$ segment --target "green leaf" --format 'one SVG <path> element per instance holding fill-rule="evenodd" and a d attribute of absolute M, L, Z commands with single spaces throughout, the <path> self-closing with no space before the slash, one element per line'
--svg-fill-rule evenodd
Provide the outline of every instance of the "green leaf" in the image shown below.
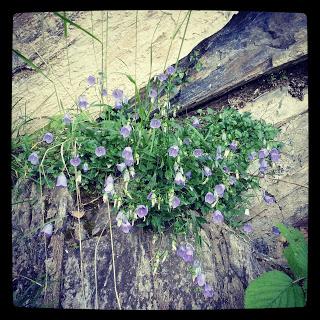
<path fill-rule="evenodd" d="M 86 33 L 93 38 L 102 44 L 101 40 L 99 39 L 91 33 L 85 29 L 83 28 L 79 25 L 73 22 L 64 16 L 58 13 L 59 12 L 54 12 L 54 14 L 62 19 L 63 21 L 68 23 L 72 25 Z"/>
<path fill-rule="evenodd" d="M 245 294 L 245 309 L 256 308 L 278 308 L 299 307 L 303 307 L 305 304 L 304 294 L 302 288 L 298 285 L 293 283 L 292 279 L 284 273 L 276 270 L 274 271 L 267 272 L 251 282 L 247 288 Z"/>
<path fill-rule="evenodd" d="M 308 269 L 308 249 L 306 241 L 304 238 L 303 234 L 299 231 L 291 227 L 287 227 L 282 224 L 275 225 L 278 227 L 283 237 L 285 237 L 289 245 L 289 246 L 284 249 L 284 255 L 288 262 L 288 264 L 292 270 L 296 278 L 306 278 Z"/>

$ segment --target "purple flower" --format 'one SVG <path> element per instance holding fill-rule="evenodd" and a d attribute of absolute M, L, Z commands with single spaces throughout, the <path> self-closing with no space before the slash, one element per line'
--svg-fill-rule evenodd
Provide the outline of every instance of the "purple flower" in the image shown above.
<path fill-rule="evenodd" d="M 148 207 L 147 207 L 143 205 L 139 205 L 136 209 L 136 214 L 137 212 L 138 217 L 142 218 L 146 216 L 148 213 Z"/>
<path fill-rule="evenodd" d="M 185 180 L 186 180 L 184 176 L 180 173 L 182 172 L 177 172 L 177 174 L 176 174 L 174 182 L 178 185 L 180 185 L 184 186 L 185 184 Z"/>
<path fill-rule="evenodd" d="M 122 222 L 121 226 L 120 224 L 121 231 L 125 233 L 129 233 L 130 229 L 131 231 L 132 225 L 128 222 L 130 221 L 124 221 L 126 222 Z"/>
<path fill-rule="evenodd" d="M 173 209 L 177 208 L 180 204 L 181 202 L 179 198 L 175 196 L 172 198 L 171 205 Z"/>
<path fill-rule="evenodd" d="M 170 157 L 177 157 L 179 153 L 179 147 L 175 145 L 173 146 L 172 146 L 168 149 L 168 153 Z"/>
<path fill-rule="evenodd" d="M 184 144 L 186 145 L 190 145 L 191 141 L 189 138 L 185 138 L 183 141 Z"/>
<path fill-rule="evenodd" d="M 104 187 L 105 187 L 104 192 L 108 194 L 113 195 L 115 191 L 114 188 L 114 181 L 112 175 L 110 175 L 106 177 Z"/>
<path fill-rule="evenodd" d="M 225 186 L 222 184 L 218 184 L 220 185 L 216 185 L 215 188 L 215 192 L 216 192 L 218 196 L 223 197 L 224 192 L 225 190 Z"/>
<path fill-rule="evenodd" d="M 175 67 L 171 66 L 169 66 L 166 70 L 166 74 L 168 75 L 172 75 L 175 71 Z"/>
<path fill-rule="evenodd" d="M 199 119 L 196 117 L 195 116 L 192 122 L 192 125 L 195 127 L 199 127 L 200 125 Z"/>
<path fill-rule="evenodd" d="M 107 96 L 107 89 L 102 89 L 102 96 Z"/>
<path fill-rule="evenodd" d="M 216 201 L 216 197 L 213 193 L 209 192 L 205 195 L 205 202 L 206 202 L 210 204 L 214 203 Z"/>
<path fill-rule="evenodd" d="M 189 171 L 188 172 L 187 171 L 185 175 L 188 180 L 191 179 L 192 173 L 193 172 Z"/>
<path fill-rule="evenodd" d="M 28 161 L 32 162 L 30 163 L 34 165 L 40 164 L 39 163 L 39 158 L 36 152 L 34 152 L 30 154 L 28 158 Z"/>
<path fill-rule="evenodd" d="M 254 150 L 253 152 L 250 153 L 248 157 L 250 161 L 253 161 L 255 158 L 257 154 Z"/>
<path fill-rule="evenodd" d="M 150 122 L 150 127 L 154 129 L 157 128 L 159 128 L 161 125 L 161 121 L 158 119 L 153 118 Z"/>
<path fill-rule="evenodd" d="M 194 253 L 192 246 L 188 244 L 184 245 L 181 245 L 177 250 L 177 255 L 182 258 L 185 262 L 191 262 L 193 261 L 193 257 Z"/>
<path fill-rule="evenodd" d="M 272 204 L 275 203 L 275 197 L 266 191 L 263 191 L 263 197 L 264 201 L 268 204 Z"/>
<path fill-rule="evenodd" d="M 83 96 L 80 96 L 78 100 L 78 104 L 79 108 L 84 109 L 82 108 L 87 108 L 88 104 L 86 97 L 82 95 Z"/>
<path fill-rule="evenodd" d="M 63 118 L 63 121 L 65 125 L 70 125 L 72 121 L 72 120 L 71 116 L 69 114 L 65 114 Z"/>
<path fill-rule="evenodd" d="M 259 169 L 260 173 L 265 173 L 267 171 L 268 165 L 267 161 L 263 158 L 264 159 L 259 159 L 260 166 Z"/>
<path fill-rule="evenodd" d="M 151 200 L 153 195 L 153 192 L 150 192 L 147 197 L 148 200 Z"/>
<path fill-rule="evenodd" d="M 52 143 L 54 138 L 53 134 L 49 132 L 48 132 L 43 136 L 43 140 L 42 141 L 46 142 L 48 144 Z"/>
<path fill-rule="evenodd" d="M 124 137 L 122 138 L 126 138 L 130 136 L 132 129 L 130 125 L 125 125 L 127 126 L 123 126 L 120 130 L 120 134 Z"/>
<path fill-rule="evenodd" d="M 262 159 L 268 156 L 269 155 L 269 151 L 265 148 L 264 148 L 260 150 L 258 154 L 259 159 Z"/>
<path fill-rule="evenodd" d="M 89 75 L 87 79 L 88 84 L 91 86 L 95 84 L 96 82 L 96 80 L 94 76 L 90 75 Z"/>
<path fill-rule="evenodd" d="M 117 164 L 116 166 L 119 171 L 122 172 L 125 170 L 126 166 L 126 164 L 124 163 L 119 163 L 121 164 Z"/>
<path fill-rule="evenodd" d="M 89 170 L 88 164 L 86 163 L 84 163 L 82 169 L 83 167 L 83 171 L 86 172 Z"/>
<path fill-rule="evenodd" d="M 67 179 L 65 175 L 63 174 L 65 173 L 60 173 L 60 174 L 57 178 L 56 186 L 59 187 L 67 187 Z"/>
<path fill-rule="evenodd" d="M 249 223 L 247 223 L 243 225 L 243 231 L 246 233 L 251 233 L 253 230 L 253 228 L 251 224 Z"/>
<path fill-rule="evenodd" d="M 273 234 L 278 235 L 280 235 L 281 232 L 280 231 L 276 226 L 273 226 L 272 229 Z"/>
<path fill-rule="evenodd" d="M 131 158 L 129 158 L 125 159 L 125 165 L 129 167 L 133 166 L 134 164 L 134 160 L 132 156 Z"/>
<path fill-rule="evenodd" d="M 217 160 L 222 160 L 223 158 L 221 154 L 222 150 L 222 148 L 220 145 L 218 147 L 217 145 L 216 156 L 215 160 L 219 161 Z"/>
<path fill-rule="evenodd" d="M 132 151 L 133 152 L 131 147 L 127 147 L 123 150 L 122 155 L 122 157 L 126 159 L 129 159 L 133 157 Z"/>
<path fill-rule="evenodd" d="M 53 227 L 52 223 L 49 223 L 45 225 L 41 231 L 41 232 L 45 234 L 45 236 L 51 237 L 49 236 L 51 236 L 53 231 Z"/>
<path fill-rule="evenodd" d="M 210 168 L 206 166 L 204 166 L 203 170 L 203 174 L 207 177 L 208 177 L 212 175 L 212 172 Z"/>
<path fill-rule="evenodd" d="M 112 96 L 117 100 L 121 100 L 123 97 L 123 91 L 119 89 L 115 89 L 114 91 L 113 89 Z"/>
<path fill-rule="evenodd" d="M 158 79 L 162 82 L 166 80 L 167 79 L 167 75 L 163 73 L 162 73 L 158 75 Z"/>
<path fill-rule="evenodd" d="M 80 160 L 79 156 L 76 156 L 70 160 L 70 164 L 75 167 L 79 166 L 81 162 L 81 158 Z"/>
<path fill-rule="evenodd" d="M 233 151 L 236 151 L 238 143 L 237 141 L 232 141 L 230 145 L 229 144 L 229 148 Z"/>
<path fill-rule="evenodd" d="M 214 296 L 214 292 L 212 287 L 208 284 L 205 284 L 203 293 L 205 297 L 205 298 L 209 298 Z"/>
<path fill-rule="evenodd" d="M 95 149 L 95 153 L 97 157 L 101 157 L 105 155 L 106 154 L 106 150 L 105 147 L 101 146 L 100 146 Z"/>
<path fill-rule="evenodd" d="M 123 106 L 122 102 L 117 100 L 115 103 L 115 109 L 118 110 L 122 109 Z"/>
<path fill-rule="evenodd" d="M 157 96 L 157 90 L 153 88 L 152 87 L 149 93 L 149 97 L 152 98 L 156 98 Z"/>
<path fill-rule="evenodd" d="M 270 155 L 271 161 L 276 162 L 278 162 L 280 158 L 280 153 L 276 148 L 272 148 L 270 152 Z"/>
<path fill-rule="evenodd" d="M 222 213 L 218 210 L 216 210 L 212 215 L 212 220 L 216 223 L 222 223 L 224 221 L 224 217 Z"/>
<path fill-rule="evenodd" d="M 195 280 L 200 287 L 205 285 L 205 275 L 201 273 L 202 274 L 197 275 L 197 278 L 196 276 Z"/>
<path fill-rule="evenodd" d="M 193 153 L 193 155 L 197 158 L 201 157 L 203 154 L 203 150 L 201 149 L 195 149 Z"/>
<path fill-rule="evenodd" d="M 230 185 L 232 185 L 236 184 L 237 180 L 235 176 L 231 176 L 230 175 L 229 180 Z"/>

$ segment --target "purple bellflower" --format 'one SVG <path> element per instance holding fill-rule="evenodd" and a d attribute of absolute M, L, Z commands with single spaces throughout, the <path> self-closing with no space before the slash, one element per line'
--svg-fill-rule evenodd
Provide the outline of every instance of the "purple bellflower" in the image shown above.
<path fill-rule="evenodd" d="M 217 210 L 215 211 L 214 211 L 212 215 L 212 219 L 214 222 L 219 224 L 223 222 L 224 221 L 224 217 L 222 213 L 218 210 Z"/>
<path fill-rule="evenodd" d="M 65 114 L 63 118 L 63 121 L 65 125 L 70 125 L 72 121 L 72 120 L 71 116 L 69 114 Z"/>
<path fill-rule="evenodd" d="M 150 127 L 154 129 L 159 128 L 161 125 L 161 121 L 158 119 L 153 118 L 150 122 Z"/>
<path fill-rule="evenodd" d="M 280 158 L 280 153 L 276 148 L 272 148 L 270 152 L 270 155 L 271 161 L 276 162 L 278 162 Z"/>
<path fill-rule="evenodd" d="M 67 187 L 67 179 L 65 175 L 63 174 L 65 173 L 60 173 L 60 174 L 57 178 L 56 186 L 59 187 Z"/>
<path fill-rule="evenodd" d="M 84 109 L 87 108 L 88 104 L 87 100 L 85 96 L 81 95 L 78 100 L 78 105 L 80 109 Z"/>
<path fill-rule="evenodd" d="M 29 155 L 28 160 L 30 163 L 31 161 L 31 164 L 35 165 L 39 164 L 39 158 L 36 152 L 33 152 Z"/>
<path fill-rule="evenodd" d="M 181 203 L 180 199 L 176 196 L 175 196 L 172 198 L 171 205 L 173 209 L 177 208 L 180 204 Z"/>
<path fill-rule="evenodd" d="M 100 146 L 95 149 L 95 153 L 97 157 L 101 157 L 105 155 L 106 154 L 106 150 L 105 147 L 101 146 Z"/>
<path fill-rule="evenodd" d="M 168 149 L 168 153 L 170 157 L 177 157 L 179 153 L 179 147 L 175 145 L 173 146 L 172 146 Z"/>
<path fill-rule="evenodd" d="M 96 80 L 94 76 L 90 75 L 89 75 L 87 79 L 88 84 L 91 86 L 96 84 Z"/>
<path fill-rule="evenodd" d="M 206 202 L 210 204 L 214 203 L 216 201 L 216 197 L 212 192 L 208 192 L 205 196 L 205 202 Z"/>
<path fill-rule="evenodd" d="M 48 132 L 43 136 L 43 137 L 42 141 L 46 142 L 48 144 L 52 143 L 54 139 L 54 137 L 52 133 Z"/>
<path fill-rule="evenodd" d="M 253 228 L 251 224 L 249 223 L 247 223 L 243 225 L 243 231 L 246 233 L 251 233 L 253 230 Z"/>
<path fill-rule="evenodd" d="M 130 125 L 125 125 L 127 126 L 123 126 L 120 130 L 120 134 L 124 137 L 122 138 L 126 138 L 130 136 L 132 129 Z"/>
<path fill-rule="evenodd" d="M 81 158 L 80 160 L 79 156 L 76 156 L 70 160 L 70 164 L 75 167 L 79 166 L 81 162 Z"/>
<path fill-rule="evenodd" d="M 142 218 L 146 216 L 148 213 L 148 207 L 144 205 L 139 205 L 136 209 L 136 214 L 137 212 L 138 217 Z"/>
<path fill-rule="evenodd" d="M 193 153 L 193 155 L 197 158 L 201 157 L 202 155 L 203 157 L 203 150 L 201 149 L 195 149 Z"/>
<path fill-rule="evenodd" d="M 223 196 L 225 190 L 225 186 L 222 184 L 217 185 L 215 186 L 215 190 L 216 194 L 220 197 L 224 197 Z"/>

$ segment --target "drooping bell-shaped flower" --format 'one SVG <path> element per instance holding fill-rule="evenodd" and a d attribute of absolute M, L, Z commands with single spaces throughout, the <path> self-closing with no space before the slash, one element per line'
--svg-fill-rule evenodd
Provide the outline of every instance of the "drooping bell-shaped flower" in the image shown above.
<path fill-rule="evenodd" d="M 198 118 L 196 117 L 194 117 L 192 123 L 193 126 L 197 128 L 200 127 L 200 122 Z"/>
<path fill-rule="evenodd" d="M 201 273 L 195 278 L 196 283 L 197 281 L 198 286 L 202 287 L 203 286 L 205 285 L 205 275 Z"/>
<path fill-rule="evenodd" d="M 168 75 L 172 75 L 175 71 L 175 67 L 173 66 L 169 66 L 166 70 L 166 74 Z"/>
<path fill-rule="evenodd" d="M 136 209 L 136 213 L 138 216 L 138 217 L 142 218 L 146 216 L 148 213 L 148 207 L 144 205 L 139 205 Z"/>
<path fill-rule="evenodd" d="M 89 170 L 88 164 L 86 163 L 84 163 L 82 169 L 83 167 L 83 171 L 86 172 Z"/>
<path fill-rule="evenodd" d="M 210 168 L 206 166 L 203 167 L 203 172 L 204 176 L 208 177 L 211 176 L 212 176 L 212 172 Z"/>
<path fill-rule="evenodd" d="M 242 228 L 245 233 L 251 233 L 253 230 L 253 228 L 251 224 L 249 223 L 247 223 L 243 225 L 243 228 Z"/>
<path fill-rule="evenodd" d="M 48 132 L 43 136 L 43 137 L 42 141 L 46 142 L 48 144 L 52 143 L 54 139 L 54 137 L 52 133 Z"/>
<path fill-rule="evenodd" d="M 31 161 L 31 164 L 35 165 L 39 164 L 39 158 L 37 153 L 35 152 L 33 152 L 29 155 L 28 160 L 30 163 Z"/>
<path fill-rule="evenodd" d="M 95 84 L 96 82 L 96 80 L 94 76 L 90 75 L 89 75 L 87 79 L 88 84 L 91 86 Z"/>
<path fill-rule="evenodd" d="M 265 158 L 261 158 L 263 159 L 259 159 L 259 163 L 260 163 L 259 169 L 260 173 L 265 173 L 267 171 L 268 165 L 268 164 Z"/>
<path fill-rule="evenodd" d="M 65 125 L 70 125 L 72 123 L 72 119 L 70 115 L 69 114 L 65 114 L 63 118 L 63 121 Z"/>
<path fill-rule="evenodd" d="M 225 189 L 225 188 L 224 184 L 220 184 L 215 186 L 215 190 L 216 194 L 220 197 L 223 197 Z"/>
<path fill-rule="evenodd" d="M 201 157 L 203 154 L 203 150 L 201 149 L 196 149 L 193 151 L 193 155 L 197 158 Z"/>
<path fill-rule="evenodd" d="M 280 153 L 278 149 L 274 148 L 272 148 L 270 152 L 270 157 L 272 162 L 278 162 L 280 158 Z"/>
<path fill-rule="evenodd" d="M 216 155 L 215 159 L 216 161 L 224 159 L 223 158 L 223 157 L 221 153 L 222 153 L 222 148 L 219 144 L 219 146 L 217 146 Z"/>
<path fill-rule="evenodd" d="M 214 292 L 212 287 L 208 284 L 205 284 L 203 293 L 205 298 L 209 298 L 214 296 Z"/>
<path fill-rule="evenodd" d="M 87 99 L 84 95 L 81 95 L 78 100 L 78 105 L 80 109 L 84 109 L 87 108 L 88 104 Z"/>
<path fill-rule="evenodd" d="M 117 164 L 116 166 L 119 171 L 122 172 L 125 170 L 126 166 L 127 165 L 123 162 L 124 163 Z"/>
<path fill-rule="evenodd" d="M 260 159 L 262 159 L 268 156 L 269 155 L 269 151 L 265 148 L 261 149 L 258 153 L 259 160 Z"/>
<path fill-rule="evenodd" d="M 76 156 L 70 160 L 70 164 L 75 167 L 79 166 L 81 162 L 81 158 L 80 160 L 79 156 Z"/>
<path fill-rule="evenodd" d="M 63 172 L 61 172 L 59 176 L 57 178 L 56 186 L 59 187 L 67 187 L 67 179 Z"/>
<path fill-rule="evenodd" d="M 106 150 L 105 147 L 101 146 L 100 146 L 95 149 L 95 153 L 97 157 L 101 157 L 105 155 L 106 154 Z"/>
<path fill-rule="evenodd" d="M 115 193 L 114 186 L 114 180 L 112 176 L 113 175 L 110 175 L 106 177 L 104 187 L 105 185 L 104 192 L 107 193 L 109 195 L 113 195 Z"/>
<path fill-rule="evenodd" d="M 178 172 L 176 173 L 178 174 L 176 174 L 174 182 L 178 185 L 184 186 L 185 185 L 185 181 L 186 179 L 182 174 L 180 171 Z"/>
<path fill-rule="evenodd" d="M 45 236 L 50 237 L 52 235 L 53 231 L 53 227 L 52 223 L 50 223 L 46 224 L 42 229 L 41 232 L 45 234 Z"/>
<path fill-rule="evenodd" d="M 276 202 L 275 197 L 266 191 L 263 191 L 263 197 L 264 201 L 268 204 L 272 204 Z"/>
<path fill-rule="evenodd" d="M 150 127 L 154 129 L 159 128 L 161 125 L 161 121 L 159 119 L 153 118 L 150 122 Z"/>
<path fill-rule="evenodd" d="M 124 137 L 122 138 L 126 138 L 130 136 L 132 129 L 130 125 L 125 125 L 127 126 L 123 126 L 120 130 L 120 134 Z"/>
<path fill-rule="evenodd" d="M 229 146 L 229 147 L 232 151 L 236 151 L 238 146 L 238 142 L 234 140 L 234 141 L 231 142 Z"/>
<path fill-rule="evenodd" d="M 257 154 L 254 150 L 253 152 L 250 153 L 248 157 L 249 160 L 252 161 L 254 160 Z"/>
<path fill-rule="evenodd" d="M 179 147 L 175 145 L 173 146 L 172 146 L 168 149 L 168 153 L 170 157 L 177 157 L 179 153 Z"/>
<path fill-rule="evenodd" d="M 174 196 L 171 201 L 171 206 L 173 209 L 177 208 L 180 204 L 181 203 L 180 199 L 176 196 Z"/>
<path fill-rule="evenodd" d="M 205 196 L 205 202 L 206 202 L 210 204 L 214 203 L 216 201 L 216 197 L 212 192 L 208 192 Z"/>
<path fill-rule="evenodd" d="M 216 210 L 212 215 L 212 219 L 214 222 L 219 224 L 223 222 L 224 221 L 224 217 L 222 213 L 218 210 Z"/>
<path fill-rule="evenodd" d="M 113 89 L 112 95 L 114 98 L 114 99 L 118 100 L 122 100 L 123 96 L 123 91 L 120 89 L 115 89 L 114 91 Z"/>
<path fill-rule="evenodd" d="M 166 80 L 167 79 L 167 75 L 163 73 L 162 73 L 158 75 L 158 79 L 162 82 Z"/>

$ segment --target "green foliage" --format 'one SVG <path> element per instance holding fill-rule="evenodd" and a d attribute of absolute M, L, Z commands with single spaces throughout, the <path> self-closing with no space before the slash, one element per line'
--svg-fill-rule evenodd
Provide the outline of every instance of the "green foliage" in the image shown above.
<path fill-rule="evenodd" d="M 302 288 L 298 285 L 293 283 L 292 279 L 284 273 L 280 271 L 275 270 L 273 271 L 267 272 L 255 280 L 251 282 L 246 291 L 245 298 L 245 308 L 249 309 L 252 308 L 279 308 L 300 307 L 304 307 L 304 296 Z"/>
<path fill-rule="evenodd" d="M 288 264 L 293 272 L 296 278 L 307 278 L 308 258 L 308 249 L 307 244 L 302 233 L 295 229 L 291 227 L 287 227 L 282 224 L 276 224 L 282 234 L 286 239 L 289 244 L 284 250 L 284 255 L 288 262 Z"/>
<path fill-rule="evenodd" d="M 282 234 L 287 240 L 289 244 L 287 248 L 284 250 L 284 254 L 296 278 L 295 280 L 294 280 L 283 272 L 275 270 L 265 273 L 256 279 L 251 281 L 245 292 L 245 308 L 275 308 L 298 307 L 302 307 L 305 305 L 307 297 L 307 244 L 301 232 L 290 227 L 287 227 L 282 224 L 276 224 Z M 303 287 L 299 286 L 298 283 L 303 280 Z"/>

